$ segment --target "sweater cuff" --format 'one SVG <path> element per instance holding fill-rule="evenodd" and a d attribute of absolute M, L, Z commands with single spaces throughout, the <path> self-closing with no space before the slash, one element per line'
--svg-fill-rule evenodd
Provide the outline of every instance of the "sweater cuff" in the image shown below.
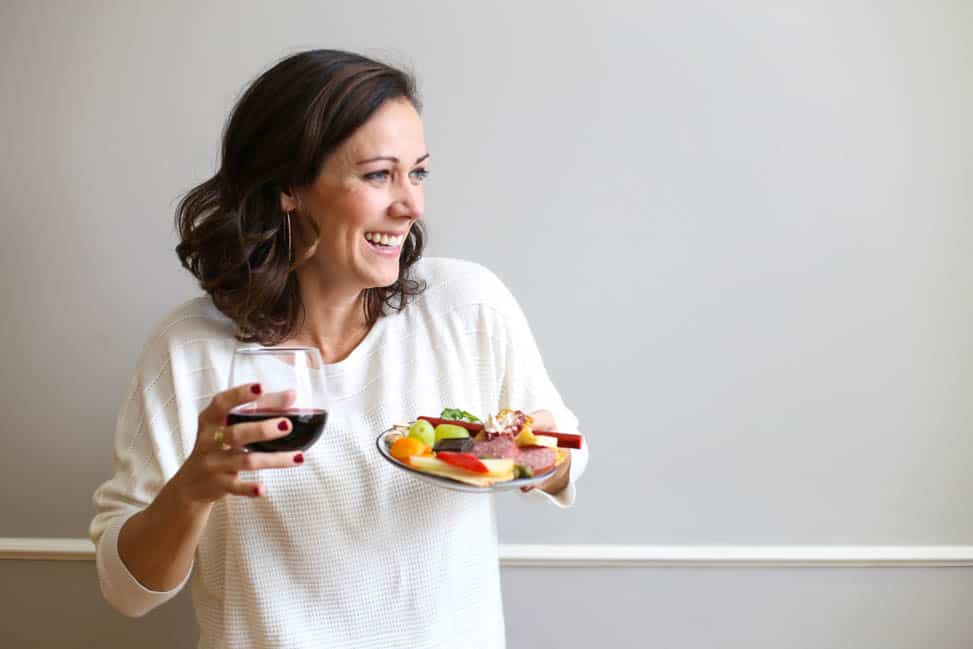
<path fill-rule="evenodd" d="M 128 617 L 139 617 L 164 603 L 178 594 L 188 581 L 192 571 L 192 565 L 181 583 L 169 591 L 155 591 L 147 588 L 138 581 L 131 573 L 120 557 L 117 545 L 120 531 L 129 518 L 138 512 L 134 511 L 129 514 L 118 516 L 105 530 L 96 548 L 96 559 L 99 581 L 104 598 L 117 610 Z"/>
<path fill-rule="evenodd" d="M 537 494 L 556 506 L 562 509 L 572 507 L 576 499 L 576 491 L 575 484 L 580 477 L 584 472 L 587 466 L 589 458 L 589 449 L 586 441 L 581 450 L 571 450 L 572 455 L 571 458 L 572 462 L 569 472 L 569 478 L 568 485 L 560 492 L 553 495 L 536 488 L 527 493 L 531 494 Z"/>
<path fill-rule="evenodd" d="M 550 494 L 538 488 L 533 489 L 527 494 L 537 494 L 556 506 L 562 509 L 568 508 L 574 506 L 576 495 L 575 483 L 571 480 L 564 489 L 556 494 Z"/>

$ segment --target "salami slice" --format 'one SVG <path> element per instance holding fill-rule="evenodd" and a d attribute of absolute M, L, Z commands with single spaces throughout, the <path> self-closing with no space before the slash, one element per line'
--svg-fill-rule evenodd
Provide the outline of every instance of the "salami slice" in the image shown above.
<path fill-rule="evenodd" d="M 519 456 L 515 461 L 518 464 L 527 467 L 530 471 L 532 475 L 539 475 L 545 473 L 554 467 L 557 457 L 554 449 L 545 447 L 529 447 L 525 448 L 521 448 Z"/>
<path fill-rule="evenodd" d="M 516 459 L 520 454 L 520 450 L 511 438 L 507 437 L 497 437 L 491 440 L 475 441 L 473 447 L 473 452 L 477 457 L 488 458 L 512 458 Z"/>

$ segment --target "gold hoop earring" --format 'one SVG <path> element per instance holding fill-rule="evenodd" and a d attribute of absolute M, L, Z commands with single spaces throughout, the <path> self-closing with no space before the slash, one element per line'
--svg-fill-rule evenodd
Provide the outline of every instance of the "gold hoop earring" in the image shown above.
<path fill-rule="evenodd" d="M 286 229 L 288 252 L 288 266 L 290 267 L 293 261 L 292 239 L 291 230 L 291 217 L 292 211 L 286 213 Z"/>

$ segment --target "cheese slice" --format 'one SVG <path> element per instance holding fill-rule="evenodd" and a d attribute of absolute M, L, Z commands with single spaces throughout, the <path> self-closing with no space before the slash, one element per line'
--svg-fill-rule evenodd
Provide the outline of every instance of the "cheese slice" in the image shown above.
<path fill-rule="evenodd" d="M 534 435 L 534 441 L 533 445 L 537 446 L 541 446 L 551 448 L 557 448 L 558 441 L 556 437 L 545 435 L 539 433 Z"/>
<path fill-rule="evenodd" d="M 513 480 L 513 462 L 510 461 L 508 470 L 504 472 L 494 470 L 501 466 L 487 467 L 492 470 L 486 474 L 472 472 L 447 463 L 435 457 L 421 456 L 411 456 L 410 461 L 411 466 L 424 472 L 456 480 L 468 484 L 481 487 L 489 487 L 500 481 Z"/>

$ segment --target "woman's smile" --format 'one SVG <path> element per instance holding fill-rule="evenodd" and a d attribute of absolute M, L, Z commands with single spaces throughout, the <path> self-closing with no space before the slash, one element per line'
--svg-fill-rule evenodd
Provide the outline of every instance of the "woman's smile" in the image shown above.
<path fill-rule="evenodd" d="M 364 236 L 367 248 L 376 254 L 385 257 L 396 257 L 400 254 L 402 245 L 408 232 L 382 231 L 367 231 Z"/>

